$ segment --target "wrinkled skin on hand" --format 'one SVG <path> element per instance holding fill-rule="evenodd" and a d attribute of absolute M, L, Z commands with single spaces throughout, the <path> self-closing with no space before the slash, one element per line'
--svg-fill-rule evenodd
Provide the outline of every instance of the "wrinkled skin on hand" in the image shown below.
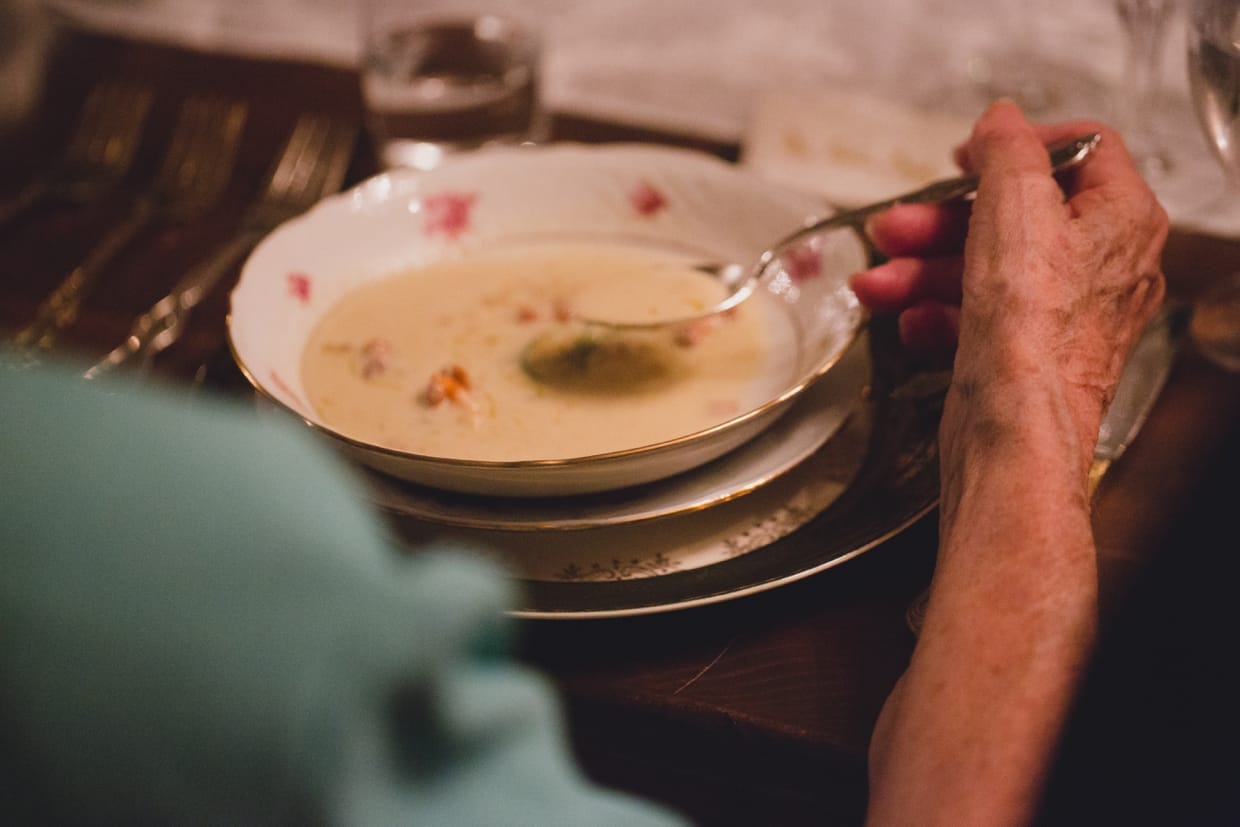
<path fill-rule="evenodd" d="M 969 141 L 957 150 L 957 163 L 982 177 L 974 206 L 902 206 L 873 218 L 866 230 L 889 261 L 853 277 L 852 285 L 859 299 L 876 314 L 898 313 L 901 337 L 907 346 L 928 353 L 949 354 L 955 347 L 954 384 L 958 396 L 973 401 L 980 388 L 1003 389 L 1006 401 L 1016 405 L 1029 381 L 1061 388 L 1085 447 L 1089 448 L 1131 346 L 1162 301 L 1165 288 L 1159 260 L 1168 227 L 1166 215 L 1134 167 L 1119 135 L 1101 124 L 1081 122 L 1042 126 L 1029 125 L 1014 104 L 1000 101 L 980 118 Z M 1094 131 L 1104 136 L 1091 158 L 1057 182 L 1051 175 L 1045 146 Z M 1002 424 L 1002 411 L 997 411 L 989 427 Z"/>

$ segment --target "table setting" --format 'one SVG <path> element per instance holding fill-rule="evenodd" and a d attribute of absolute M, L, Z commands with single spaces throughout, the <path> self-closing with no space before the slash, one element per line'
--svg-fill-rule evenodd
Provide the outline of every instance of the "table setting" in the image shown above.
<path fill-rule="evenodd" d="M 1133 66 L 1113 4 L 1062 4 L 1033 22 L 1012 2 L 991 16 L 969 0 L 941 5 L 943 37 L 924 37 L 926 13 L 901 0 L 858 8 L 783 0 L 770 4 L 493 2 L 479 24 L 409 43 L 373 36 L 395 4 L 306 0 L 191 3 L 174 0 L 47 0 L 36 32 L 48 45 L 29 105 L 13 121 L 0 162 L 0 333 L 19 361 L 70 360 L 89 382 L 138 377 L 189 394 L 227 395 L 306 427 L 351 465 L 367 498 L 411 555 L 431 540 L 485 549 L 518 579 L 522 656 L 564 690 L 578 754 L 592 777 L 682 806 L 706 822 L 857 822 L 864 806 L 867 738 L 882 701 L 907 662 L 937 546 L 937 423 L 950 374 L 902 350 L 893 320 L 865 315 L 846 283 L 874 254 L 852 225 L 796 236 L 824 218 L 957 176 L 950 154 L 990 96 L 1025 97 L 1037 118 L 1123 117 L 1119 90 Z M 1202 137 L 1183 60 L 1192 14 L 1165 18 L 1167 61 L 1144 106 L 1166 166 L 1148 175 L 1173 224 L 1164 260 L 1170 302 L 1135 352 L 1096 449 L 1093 498 L 1104 612 L 1121 604 L 1127 584 L 1164 548 L 1234 530 L 1230 513 L 1189 514 L 1201 491 L 1235 486 L 1240 377 L 1190 323 L 1193 305 L 1240 266 L 1240 200 Z M 676 326 L 654 315 L 584 325 L 551 353 L 553 376 L 529 365 L 530 341 L 588 312 L 619 313 L 638 288 L 592 294 L 565 275 L 536 288 L 501 281 L 470 294 L 491 254 L 495 271 L 577 271 L 584 256 L 624 274 L 644 268 L 724 283 Z M 677 402 L 665 377 L 710 354 L 740 370 L 719 329 L 762 345 L 744 380 L 718 381 Z M 480 59 L 502 88 L 455 88 L 460 56 Z M 493 444 L 476 437 L 449 451 L 432 441 L 493 421 L 511 429 Z M 1007 77 L 1018 48 L 1045 66 L 1037 91 Z M 647 360 L 594 386 L 590 371 L 634 347 Z M 389 88 L 411 60 L 439 67 L 411 91 Z M 477 109 L 457 118 L 443 99 L 459 92 Z M 746 293 L 724 312 L 709 305 L 743 283 Z M 392 404 L 397 424 L 361 416 Z"/>

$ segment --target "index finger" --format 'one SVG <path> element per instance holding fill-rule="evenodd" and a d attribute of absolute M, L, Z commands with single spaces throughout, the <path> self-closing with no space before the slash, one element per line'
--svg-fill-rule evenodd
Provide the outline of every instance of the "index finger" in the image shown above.
<path fill-rule="evenodd" d="M 980 181 L 978 195 L 974 203 L 973 214 L 975 220 L 994 221 L 1018 227 L 1027 218 L 1029 210 L 1061 209 L 1064 197 L 1059 185 L 1052 177 L 1050 159 L 1042 138 L 1016 105 L 1007 101 L 1000 101 L 991 105 L 978 119 L 968 146 L 969 159 L 976 166 Z"/>
<path fill-rule="evenodd" d="M 994 103 L 979 117 L 965 149 L 967 161 L 984 180 L 999 174 L 1031 173 L 1045 175 L 1050 173 L 1050 162 L 1044 137 L 1025 118 L 1019 107 L 1009 101 L 1001 100 Z"/>

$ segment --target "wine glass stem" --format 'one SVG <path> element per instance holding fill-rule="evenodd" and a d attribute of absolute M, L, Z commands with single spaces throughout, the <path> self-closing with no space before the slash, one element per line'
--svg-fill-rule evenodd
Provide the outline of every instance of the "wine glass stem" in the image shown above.
<path fill-rule="evenodd" d="M 1167 167 L 1167 159 L 1156 137 L 1155 118 L 1157 99 L 1161 91 L 1162 72 L 1167 26 L 1175 0 L 1117 0 L 1117 8 L 1126 36 L 1125 82 L 1119 126 L 1126 136 L 1139 165 L 1147 172 L 1164 172 Z"/>

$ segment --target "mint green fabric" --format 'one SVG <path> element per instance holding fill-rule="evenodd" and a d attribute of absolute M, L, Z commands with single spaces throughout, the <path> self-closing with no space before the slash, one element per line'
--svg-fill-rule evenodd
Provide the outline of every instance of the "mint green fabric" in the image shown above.
<path fill-rule="evenodd" d="M 464 549 L 431 548 L 415 556 L 397 552 L 348 469 L 313 434 L 279 414 L 179 390 L 124 382 L 85 382 L 65 368 L 26 370 L 0 364 L 0 810 L 39 824 L 653 825 L 682 823 L 673 813 L 587 784 L 571 760 L 555 695 L 542 677 L 506 658 L 511 581 L 483 558 Z"/>

